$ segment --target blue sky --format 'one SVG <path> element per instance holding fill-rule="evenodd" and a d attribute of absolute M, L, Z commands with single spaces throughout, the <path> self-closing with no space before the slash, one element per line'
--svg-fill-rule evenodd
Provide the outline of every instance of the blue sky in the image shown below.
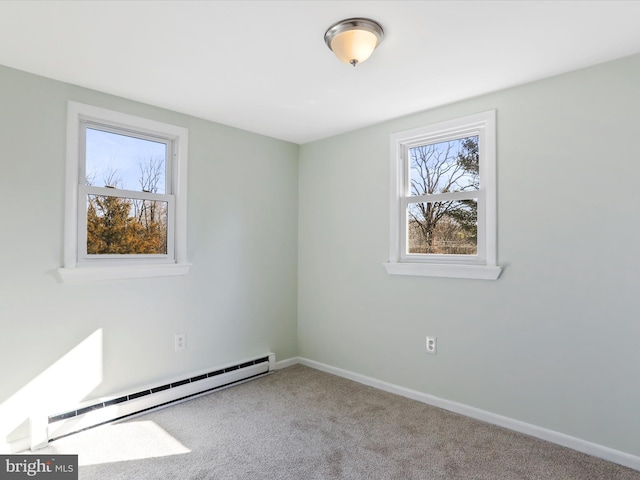
<path fill-rule="evenodd" d="M 86 128 L 86 174 L 94 186 L 105 186 L 104 181 L 111 172 L 115 172 L 115 177 L 119 179 L 117 187 L 128 190 L 141 191 L 139 180 L 141 176 L 140 164 L 151 159 L 161 159 L 165 166 L 166 147 L 164 143 L 98 130 L 91 128 Z M 163 178 L 157 193 L 164 193 L 164 178 Z"/>

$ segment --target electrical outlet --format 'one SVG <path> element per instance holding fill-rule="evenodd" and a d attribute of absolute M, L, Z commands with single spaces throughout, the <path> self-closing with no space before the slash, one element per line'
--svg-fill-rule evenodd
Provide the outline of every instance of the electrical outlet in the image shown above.
<path fill-rule="evenodd" d="M 179 351 L 185 350 L 186 346 L 186 334 L 184 333 L 176 333 L 174 337 L 174 347 L 176 352 Z"/>
<path fill-rule="evenodd" d="M 426 339 L 426 352 L 432 354 L 437 354 L 437 338 L 435 337 L 431 337 L 427 336 Z"/>

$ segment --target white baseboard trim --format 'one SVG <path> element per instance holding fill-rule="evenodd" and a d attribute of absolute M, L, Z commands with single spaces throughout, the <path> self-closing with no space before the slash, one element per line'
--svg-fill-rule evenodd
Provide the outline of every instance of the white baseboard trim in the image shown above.
<path fill-rule="evenodd" d="M 373 378 L 335 367 L 302 357 L 294 357 L 274 363 L 277 370 L 300 364 L 382 390 L 450 411 L 547 441 L 596 457 L 622 465 L 640 471 L 640 457 L 544 428 L 506 417 L 463 404 L 444 399 L 438 397 L 399 386 Z M 0 454 L 6 454 L 16 453 L 29 449 L 30 444 L 29 437 L 11 442 L 0 443 Z"/>
<path fill-rule="evenodd" d="M 288 367 L 297 363 L 385 391 L 469 417 L 518 432 L 612 462 L 640 471 L 640 457 L 541 427 L 459 403 L 385 382 L 380 380 L 328 365 L 302 357 L 286 360 Z"/>
<path fill-rule="evenodd" d="M 299 357 L 293 357 L 291 358 L 279 361 L 278 360 L 275 364 L 275 370 L 277 370 L 285 368 L 301 363 Z"/>

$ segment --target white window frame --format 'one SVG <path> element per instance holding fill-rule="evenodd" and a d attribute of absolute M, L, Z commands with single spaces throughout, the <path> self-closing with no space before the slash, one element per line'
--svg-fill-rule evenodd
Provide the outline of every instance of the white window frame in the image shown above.
<path fill-rule="evenodd" d="M 69 101 L 67 115 L 67 142 L 64 253 L 64 266 L 57 270 L 62 282 L 186 275 L 189 269 L 186 252 L 187 187 L 188 129 L 73 101 Z M 158 139 L 169 146 L 167 162 L 167 186 L 165 194 L 158 194 L 109 189 L 107 195 L 112 196 L 129 197 L 168 202 L 167 255 L 86 255 L 86 194 L 105 194 L 105 188 L 85 185 L 85 147 L 87 126 L 130 132 L 137 136 Z"/>
<path fill-rule="evenodd" d="M 498 278 L 502 269 L 497 264 L 497 241 L 496 236 L 497 214 L 496 191 L 496 111 L 492 110 L 461 118 L 391 134 L 390 142 L 390 239 L 389 261 L 383 264 L 389 274 L 402 275 L 467 278 L 494 280 Z M 407 252 L 407 207 L 409 203 L 472 199 L 478 200 L 478 238 L 476 255 L 459 255 L 411 254 Z M 480 171 L 480 186 L 478 190 L 415 196 L 411 196 L 410 181 L 409 151 L 412 147 L 464 138 L 478 135 Z"/>

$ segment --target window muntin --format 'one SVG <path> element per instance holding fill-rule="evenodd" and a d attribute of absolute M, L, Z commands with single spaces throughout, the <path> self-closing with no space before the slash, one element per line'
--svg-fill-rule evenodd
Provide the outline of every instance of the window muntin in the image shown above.
<path fill-rule="evenodd" d="M 501 270 L 496 264 L 495 110 L 398 133 L 391 135 L 391 198 L 390 253 L 389 262 L 384 264 L 389 274 L 396 274 L 496 279 Z"/>

